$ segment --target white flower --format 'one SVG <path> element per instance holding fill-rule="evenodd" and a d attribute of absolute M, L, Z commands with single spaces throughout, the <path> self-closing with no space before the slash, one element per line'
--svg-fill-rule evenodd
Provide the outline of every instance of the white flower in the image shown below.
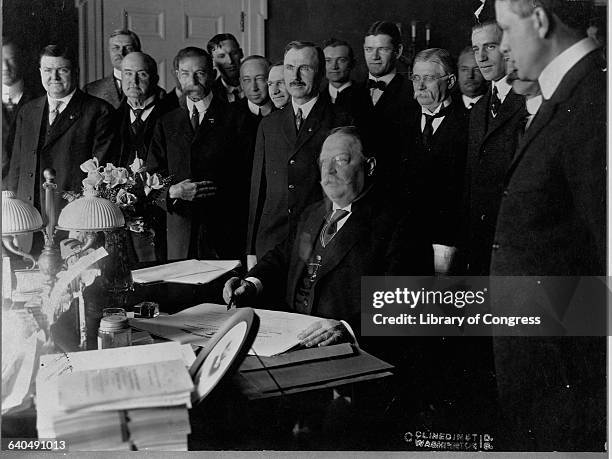
<path fill-rule="evenodd" d="M 145 195 L 147 195 L 153 190 L 161 189 L 163 186 L 161 183 L 159 175 L 156 173 L 152 175 L 147 172 L 146 175 L 146 179 L 144 189 Z"/>
<path fill-rule="evenodd" d="M 144 162 L 141 158 L 135 157 L 133 163 L 129 166 L 131 170 L 134 174 L 137 174 L 145 171 L 145 167 Z"/>
<path fill-rule="evenodd" d="M 95 171 L 98 171 L 99 167 L 98 159 L 95 157 L 84 162 L 80 165 L 80 169 L 84 172 L 88 173 L 88 174 Z"/>
<path fill-rule="evenodd" d="M 90 187 L 97 189 L 97 188 L 102 182 L 104 178 L 97 170 L 94 170 L 89 172 L 87 178 L 82 181 L 83 185 L 85 188 Z"/>
<path fill-rule="evenodd" d="M 102 173 L 104 178 L 104 182 L 108 184 L 112 188 L 117 187 L 115 186 L 126 184 L 128 181 L 129 174 L 126 168 L 121 167 L 117 168 L 111 163 L 107 163 L 107 164 Z"/>
<path fill-rule="evenodd" d="M 126 207 L 133 205 L 137 201 L 137 197 L 133 194 L 128 192 L 124 189 L 120 189 L 117 194 L 116 198 L 116 202 L 119 206 L 123 208 Z"/>

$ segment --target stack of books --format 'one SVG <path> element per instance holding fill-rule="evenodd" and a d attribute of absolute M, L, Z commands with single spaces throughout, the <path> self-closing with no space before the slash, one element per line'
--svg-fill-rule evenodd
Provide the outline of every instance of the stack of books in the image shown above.
<path fill-rule="evenodd" d="M 188 369 L 195 358 L 191 347 L 170 342 L 157 344 L 42 356 L 37 377 L 37 426 L 39 438 L 56 438 L 65 440 L 71 451 L 89 451 L 150 450 L 176 451 L 187 450 L 187 436 L 190 432 L 188 412 L 193 385 Z"/>

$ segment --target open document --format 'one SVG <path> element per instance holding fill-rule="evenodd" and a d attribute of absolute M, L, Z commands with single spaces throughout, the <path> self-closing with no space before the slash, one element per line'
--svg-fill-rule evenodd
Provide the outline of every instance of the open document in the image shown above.
<path fill-rule="evenodd" d="M 214 280 L 220 277 L 224 274 L 240 266 L 240 261 L 236 260 L 185 260 L 147 268 L 140 269 L 132 271 L 132 274 L 134 282 L 144 284 L 158 282 L 170 282 L 188 284 L 205 284 Z"/>
<path fill-rule="evenodd" d="M 130 319 L 130 325 L 135 328 L 147 331 L 154 335 L 179 342 L 183 344 L 187 343 L 204 347 L 222 325 L 227 320 L 236 312 L 235 308 L 228 311 L 225 305 L 205 303 L 187 309 L 175 314 L 167 316 L 162 316 L 152 319 Z M 260 320 L 259 332 L 249 353 L 264 356 L 271 356 L 279 354 L 288 350 L 299 344 L 298 334 L 322 318 L 307 315 L 270 310 L 254 309 Z"/>

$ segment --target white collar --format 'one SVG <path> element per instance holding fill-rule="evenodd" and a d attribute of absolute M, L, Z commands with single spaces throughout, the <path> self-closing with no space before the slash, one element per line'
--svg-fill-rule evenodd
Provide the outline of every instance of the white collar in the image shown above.
<path fill-rule="evenodd" d="M 350 213 L 352 208 L 352 203 L 350 203 L 346 206 L 344 207 L 340 207 L 339 205 L 332 201 L 332 211 L 339 210 L 344 210 Z"/>
<path fill-rule="evenodd" d="M 58 99 L 52 98 L 48 95 L 47 94 L 47 99 L 49 107 L 55 106 L 60 100 L 62 103 L 59 109 L 60 114 L 68 105 L 71 99 L 77 90 L 75 89 L 68 95 L 62 98 Z"/>
<path fill-rule="evenodd" d="M 538 78 L 538 80 L 544 99 L 550 99 L 556 90 L 563 78 L 575 64 L 576 64 L 585 56 L 597 48 L 597 46 L 594 41 L 587 37 L 574 44 L 553 59 L 543 70 Z"/>
<path fill-rule="evenodd" d="M 376 77 L 369 73 L 368 78 L 377 81 L 382 81 L 386 83 L 388 85 L 395 76 L 397 72 L 395 68 L 388 73 L 380 77 Z"/>
<path fill-rule="evenodd" d="M 154 101 L 155 97 L 155 95 L 153 95 L 148 98 L 142 103 L 142 108 L 146 107 L 148 105 Z M 127 101 L 127 102 L 130 108 L 133 109 L 137 109 L 130 104 L 130 103 L 128 98 Z M 155 107 L 151 106 L 148 110 L 151 110 Z"/>
<path fill-rule="evenodd" d="M 303 119 L 307 118 L 308 116 L 315 104 L 318 99 L 318 95 L 317 95 L 309 101 L 305 103 L 302 105 L 297 105 L 294 99 L 292 97 L 291 102 L 293 107 L 294 115 L 296 115 L 299 107 L 302 111 L 302 115 Z"/>
<path fill-rule="evenodd" d="M 462 99 L 464 104 L 466 108 L 468 108 L 470 104 L 476 104 L 482 97 L 482 95 L 479 95 L 475 97 L 472 97 L 462 94 Z"/>
<path fill-rule="evenodd" d="M 421 106 L 421 110 L 422 114 L 433 115 L 439 113 L 443 106 L 444 107 L 448 107 L 451 103 L 451 98 L 449 97 L 443 101 L 433 112 L 429 111 L 427 108 Z"/>
<path fill-rule="evenodd" d="M 122 73 L 121 71 L 114 68 L 113 69 L 113 74 L 114 78 L 121 81 L 122 77 Z"/>
<path fill-rule="evenodd" d="M 2 83 L 2 103 L 8 103 L 9 96 L 11 99 L 11 103 L 15 104 L 19 103 L 24 92 L 24 81 L 20 80 L 11 86 L 7 86 Z"/>
<path fill-rule="evenodd" d="M 542 95 L 538 95 L 531 98 L 526 99 L 526 108 L 529 114 L 531 115 L 535 115 L 539 109 L 541 105 L 543 100 Z"/>
<path fill-rule="evenodd" d="M 201 117 L 208 109 L 211 103 L 213 96 L 212 91 L 210 91 L 209 94 L 199 101 L 195 102 L 188 97 L 186 97 L 186 100 L 188 111 L 191 114 L 193 111 L 194 104 L 198 110 L 198 114 L 199 113 Z"/>
<path fill-rule="evenodd" d="M 492 90 L 494 86 L 495 88 L 496 86 L 498 92 L 498 96 L 501 102 L 503 103 L 507 95 L 510 91 L 512 87 L 507 81 L 506 76 L 504 76 L 504 77 L 497 81 L 493 81 L 492 84 Z"/>
<path fill-rule="evenodd" d="M 251 113 L 255 115 L 259 115 L 261 114 L 260 109 L 260 107 L 249 100 L 247 98 L 247 104 L 249 109 Z"/>
<path fill-rule="evenodd" d="M 338 93 L 342 92 L 345 89 L 351 86 L 353 82 L 349 80 L 349 81 L 344 84 L 338 88 L 335 88 L 330 82 L 329 85 L 329 91 L 330 95 L 333 99 L 337 98 Z"/>

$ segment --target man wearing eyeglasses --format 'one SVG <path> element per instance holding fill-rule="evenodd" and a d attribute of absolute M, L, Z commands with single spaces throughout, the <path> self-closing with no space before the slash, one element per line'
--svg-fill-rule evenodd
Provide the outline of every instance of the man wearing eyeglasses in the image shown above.
<path fill-rule="evenodd" d="M 448 51 L 440 48 L 431 48 L 418 53 L 414 61 L 411 78 L 414 89 L 414 97 L 420 107 L 411 114 L 409 121 L 411 128 L 404 132 L 407 137 L 406 146 L 403 151 L 401 183 L 406 193 L 417 197 L 417 202 L 421 202 L 429 216 L 430 230 L 432 235 L 436 273 L 448 274 L 458 241 L 459 213 L 462 193 L 467 145 L 468 115 L 460 104 L 452 102 L 451 91 L 457 83 L 454 61 Z"/>
<path fill-rule="evenodd" d="M 515 93 L 507 80 L 506 60 L 500 48 L 502 34 L 500 28 L 493 19 L 474 26 L 472 33 L 472 48 L 478 65 L 488 85 L 487 92 L 470 111 L 470 120 L 466 190 L 464 205 L 465 210 L 464 245 L 465 270 L 472 275 L 488 275 L 497 216 L 502 196 L 502 186 L 505 174 L 516 149 L 520 125 L 526 114 L 525 101 L 523 97 Z"/>
<path fill-rule="evenodd" d="M 365 35 L 363 48 L 365 59 L 369 73 L 366 84 L 369 91 L 371 108 L 371 128 L 366 133 L 376 151 L 379 165 L 379 175 L 387 178 L 390 183 L 397 177 L 396 173 L 399 162 L 399 156 L 400 134 L 405 128 L 403 121 L 416 108 L 413 98 L 413 88 L 408 78 L 398 73 L 396 67 L 397 61 L 403 50 L 400 31 L 394 23 L 383 21 L 376 21 L 369 28 Z"/>
<path fill-rule="evenodd" d="M 258 258 L 287 238 L 291 231 L 295 229 L 298 219 L 306 206 L 322 198 L 315 158 L 329 129 L 342 124 L 351 124 L 351 120 L 336 111 L 330 103 L 319 96 L 319 89 L 325 73 L 325 59 L 322 51 L 315 43 L 295 41 L 286 45 L 284 59 L 284 75 L 285 83 L 292 100 L 283 110 L 277 111 L 264 118 L 259 126 L 254 156 L 251 183 L 247 244 L 247 253 L 256 254 Z"/>

